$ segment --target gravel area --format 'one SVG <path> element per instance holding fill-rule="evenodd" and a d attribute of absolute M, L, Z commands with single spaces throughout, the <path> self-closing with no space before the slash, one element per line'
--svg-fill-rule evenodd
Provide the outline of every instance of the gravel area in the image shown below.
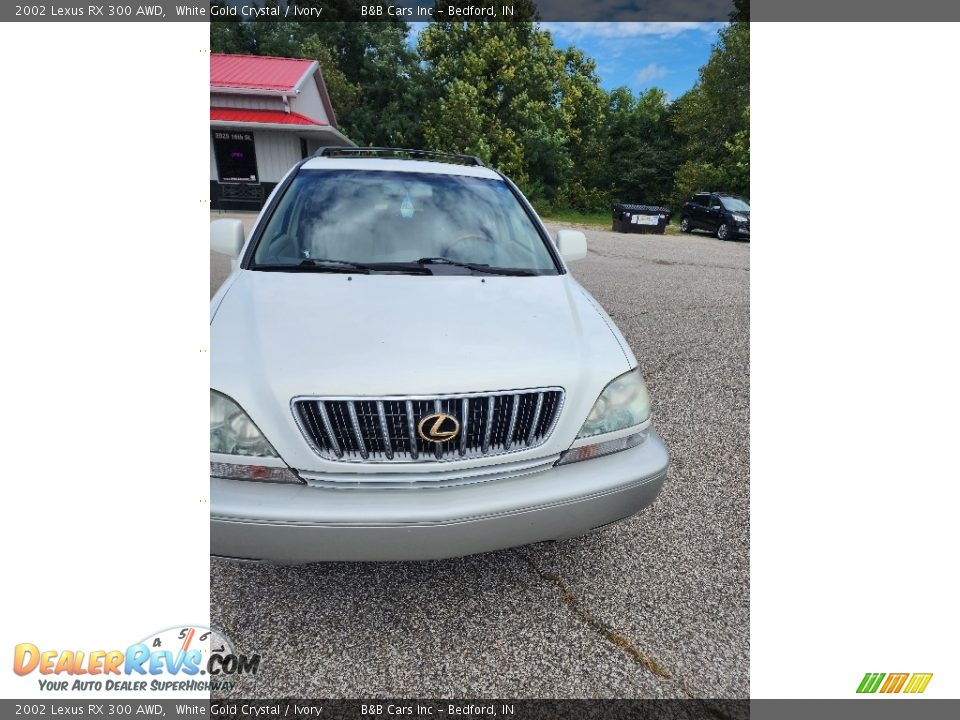
<path fill-rule="evenodd" d="M 601 303 L 621 328 L 643 367 L 654 402 L 654 422 L 672 454 L 668 483 L 655 504 L 629 521 L 587 537 L 447 561 L 387 564 L 330 564 L 286 568 L 211 561 L 211 623 L 227 632 L 241 650 L 262 654 L 260 673 L 239 685 L 233 695 L 261 697 L 442 697 L 721 698 L 747 697 L 749 689 L 749 243 L 720 241 L 705 235 L 644 237 L 588 229 L 589 257 L 570 266 L 575 276 Z M 212 292 L 229 272 L 229 261 L 211 253 Z"/>

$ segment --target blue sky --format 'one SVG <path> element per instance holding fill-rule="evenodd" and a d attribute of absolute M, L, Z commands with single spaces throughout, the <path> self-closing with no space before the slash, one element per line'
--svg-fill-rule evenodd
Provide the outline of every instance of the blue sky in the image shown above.
<path fill-rule="evenodd" d="M 542 27 L 551 32 L 556 46 L 563 48 L 572 45 L 581 49 L 596 62 L 602 85 L 607 91 L 625 85 L 636 94 L 650 87 L 659 87 L 666 91 L 670 99 L 675 99 L 691 88 L 698 78 L 698 69 L 708 61 L 711 48 L 717 39 L 717 32 L 725 23 L 673 23 L 590 22 L 586 23 L 543 23 Z M 414 36 L 426 23 L 411 23 Z"/>
<path fill-rule="evenodd" d="M 670 99 L 675 99 L 691 88 L 698 78 L 698 69 L 707 62 L 719 29 L 723 27 L 723 23 L 592 23 L 544 23 L 543 27 L 552 33 L 555 45 L 564 48 L 570 44 L 578 47 L 595 60 L 602 85 L 608 91 L 620 86 L 626 86 L 636 93 L 651 87 L 659 87 L 666 91 Z"/>

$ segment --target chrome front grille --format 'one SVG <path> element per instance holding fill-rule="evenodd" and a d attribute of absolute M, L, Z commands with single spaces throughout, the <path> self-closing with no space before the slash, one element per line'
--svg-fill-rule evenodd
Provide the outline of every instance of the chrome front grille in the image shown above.
<path fill-rule="evenodd" d="M 324 459 L 352 462 L 437 462 L 493 456 L 539 446 L 546 441 L 558 419 L 563 399 L 563 392 L 560 387 L 512 392 L 422 397 L 332 398 L 298 397 L 291 402 L 295 418 L 312 449 Z M 421 420 L 437 413 L 449 414 L 459 422 L 459 433 L 450 440 L 439 442 L 428 441 L 418 432 Z"/>

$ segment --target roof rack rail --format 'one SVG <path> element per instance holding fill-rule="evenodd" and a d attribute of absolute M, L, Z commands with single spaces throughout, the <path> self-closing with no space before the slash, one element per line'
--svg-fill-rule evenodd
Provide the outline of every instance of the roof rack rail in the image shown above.
<path fill-rule="evenodd" d="M 481 159 L 472 155 L 449 153 L 434 151 L 403 148 L 373 147 L 350 147 L 328 146 L 318 149 L 313 157 L 340 157 L 363 158 L 375 158 L 392 157 L 400 159 L 423 160 L 434 160 L 486 167 Z"/>

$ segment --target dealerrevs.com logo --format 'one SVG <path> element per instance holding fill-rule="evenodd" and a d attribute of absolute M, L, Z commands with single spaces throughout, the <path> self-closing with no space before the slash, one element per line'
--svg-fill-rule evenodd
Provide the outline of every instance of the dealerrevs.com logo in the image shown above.
<path fill-rule="evenodd" d="M 886 694 L 894 694 L 898 693 L 917 694 L 924 692 L 932 677 L 933 673 L 871 673 L 867 672 L 857 688 L 856 693 L 867 694 L 877 693 Z"/>
<path fill-rule="evenodd" d="M 36 674 L 40 689 L 46 691 L 166 691 L 189 692 L 229 691 L 234 688 L 236 676 L 257 674 L 261 659 L 259 654 L 246 655 L 237 653 L 231 641 L 222 632 L 202 626 L 187 625 L 172 627 L 153 633 L 121 650 L 69 650 L 43 649 L 32 643 L 20 643 L 14 647 L 13 671 L 19 676 L 30 676 Z"/>

